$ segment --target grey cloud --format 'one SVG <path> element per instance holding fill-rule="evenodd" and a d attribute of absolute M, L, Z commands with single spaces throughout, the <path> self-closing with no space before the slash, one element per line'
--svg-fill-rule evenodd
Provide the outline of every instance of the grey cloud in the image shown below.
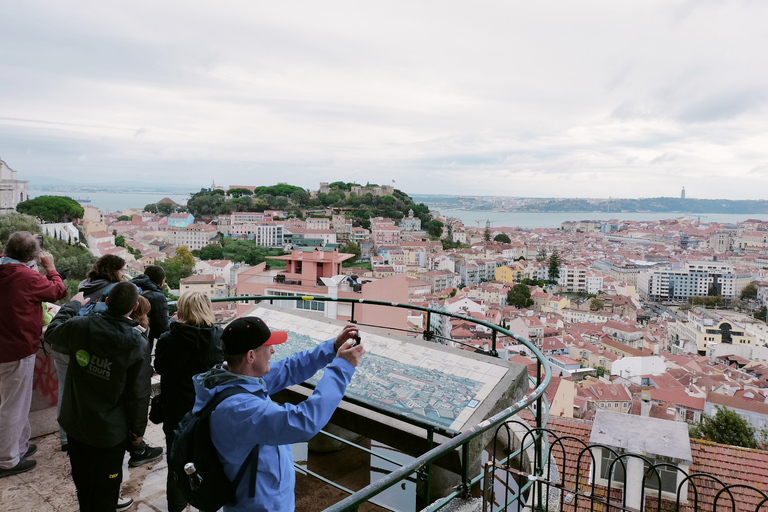
<path fill-rule="evenodd" d="M 703 99 L 687 106 L 681 111 L 677 118 L 684 122 L 711 122 L 731 119 L 745 113 L 751 112 L 761 108 L 764 104 L 766 98 L 765 93 L 754 91 L 743 91 L 714 96 Z"/>
<path fill-rule="evenodd" d="M 652 159 L 650 162 L 653 165 L 665 164 L 673 161 L 677 159 L 677 155 L 669 153 L 665 153 Z"/>

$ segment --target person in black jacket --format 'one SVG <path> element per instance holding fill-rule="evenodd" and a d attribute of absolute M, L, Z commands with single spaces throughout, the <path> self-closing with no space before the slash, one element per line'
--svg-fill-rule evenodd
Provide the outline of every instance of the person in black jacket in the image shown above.
<path fill-rule="evenodd" d="M 72 301 L 62 307 L 47 329 L 46 340 L 65 349 L 72 361 L 68 372 L 59 422 L 68 435 L 70 462 L 81 512 L 114 510 L 118 501 L 126 443 L 142 443 L 146 427 L 151 385 L 151 367 L 149 363 L 147 340 L 133 327 L 137 324 L 128 317 L 138 304 L 138 291 L 135 285 L 125 282 L 115 285 L 107 296 L 107 311 L 85 316 L 78 315 L 81 306 L 87 302 L 82 293 L 75 296 Z"/>
<path fill-rule="evenodd" d="M 191 292 L 180 296 L 178 303 L 178 321 L 170 323 L 170 330 L 161 336 L 157 343 L 155 362 L 155 368 L 161 377 L 161 392 L 163 408 L 163 429 L 166 436 L 167 452 L 171 451 L 174 439 L 174 431 L 186 413 L 192 410 L 195 399 L 193 376 L 207 371 L 224 360 L 220 341 L 222 329 L 214 325 L 215 318 L 209 297 L 201 292 Z M 168 471 L 167 490 L 168 512 L 179 512 L 186 509 L 187 503 Z"/>
<path fill-rule="evenodd" d="M 165 281 L 165 272 L 163 268 L 157 265 L 150 265 L 145 269 L 145 273 L 135 278 L 130 281 L 142 289 L 142 296 L 149 300 L 151 307 L 149 314 L 149 331 L 147 335 L 151 354 L 155 341 L 164 333 L 168 331 L 169 327 L 169 322 L 167 300 L 162 291 Z"/>
<path fill-rule="evenodd" d="M 87 302 L 91 304 L 101 301 L 104 294 L 116 283 L 122 281 L 125 269 L 125 259 L 115 255 L 106 255 L 99 258 L 91 269 L 86 275 L 86 279 L 79 284 L 78 291 L 82 293 Z M 69 356 L 59 346 L 52 346 L 52 355 L 58 379 L 58 393 L 57 414 L 60 414 L 67 372 L 69 365 Z M 67 435 L 64 430 L 60 427 L 60 438 L 62 451 L 68 451 Z"/>

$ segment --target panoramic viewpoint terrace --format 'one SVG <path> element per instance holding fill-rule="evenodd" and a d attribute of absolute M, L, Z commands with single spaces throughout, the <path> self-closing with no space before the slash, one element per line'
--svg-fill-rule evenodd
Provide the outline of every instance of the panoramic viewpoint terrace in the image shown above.
<path fill-rule="evenodd" d="M 492 328 L 490 350 L 455 348 L 448 338 L 435 344 L 435 332 L 395 332 L 371 322 L 359 323 L 368 354 L 338 411 L 323 432 L 308 444 L 295 446 L 297 510 L 438 510 L 459 504 L 471 510 L 767 510 L 768 453 L 691 440 L 683 423 L 601 411 L 593 422 L 550 417 L 545 392 L 551 380 L 551 369 L 543 356 L 532 343 L 486 321 L 402 303 L 306 296 L 249 296 L 214 300 L 252 301 L 252 313 L 268 318 L 268 323 L 290 331 L 291 351 L 332 336 L 344 323 L 333 317 L 343 303 L 350 307 L 350 321 L 356 322 L 361 308 L 420 310 L 429 326 L 441 314 Z M 0 480 L 0 501 L 3 510 L 71 511 L 78 507 L 65 453 L 59 452 L 51 406 L 33 412 L 39 465 L 34 471 Z M 164 486 L 168 465 L 165 458 L 149 466 L 124 469 L 123 496 L 135 499 L 134 510 L 166 511 Z M 537 359 L 535 374 L 528 378 L 524 367 L 495 357 L 497 333 L 507 336 L 526 346 Z M 313 379 L 276 395 L 276 400 L 296 403 L 312 392 Z M 321 302 L 327 306 L 322 313 L 267 305 L 274 301 Z M 153 425 L 146 434 L 149 444 L 164 446 L 162 429 Z M 38 384 L 56 382 L 42 357 Z"/>

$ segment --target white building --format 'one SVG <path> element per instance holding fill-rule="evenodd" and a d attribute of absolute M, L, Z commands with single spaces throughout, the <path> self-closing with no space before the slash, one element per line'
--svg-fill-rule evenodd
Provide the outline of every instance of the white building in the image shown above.
<path fill-rule="evenodd" d="M 67 223 L 56 223 L 42 224 L 41 227 L 43 233 L 56 239 L 73 243 L 80 243 L 79 230 L 70 222 Z"/>
<path fill-rule="evenodd" d="M 168 232 L 168 242 L 176 247 L 186 246 L 190 250 L 199 250 L 208 245 L 217 242 L 218 234 L 215 226 L 209 225 L 198 225 L 192 224 L 185 227 L 169 227 Z"/>
<path fill-rule="evenodd" d="M 15 212 L 18 203 L 28 200 L 27 185 L 28 181 L 17 180 L 17 171 L 13 170 L 0 158 L 0 213 L 8 213 Z"/>
<path fill-rule="evenodd" d="M 195 262 L 195 274 L 212 275 L 215 277 L 220 277 L 224 279 L 227 286 L 230 286 L 233 266 L 233 262 L 229 260 L 203 260 Z"/>

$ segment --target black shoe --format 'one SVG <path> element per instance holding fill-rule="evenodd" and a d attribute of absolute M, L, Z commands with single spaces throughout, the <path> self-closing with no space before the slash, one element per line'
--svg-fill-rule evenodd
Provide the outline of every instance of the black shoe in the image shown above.
<path fill-rule="evenodd" d="M 22 458 L 25 459 L 36 453 L 37 449 L 37 445 L 35 444 L 30 443 L 26 452 L 23 456 Z"/>
<path fill-rule="evenodd" d="M 121 512 L 126 510 L 131 507 L 134 501 L 130 498 L 125 498 L 119 497 L 118 500 L 116 507 L 116 511 Z"/>
<path fill-rule="evenodd" d="M 36 466 L 36 461 L 32 460 L 21 459 L 17 465 L 12 468 L 6 469 L 0 469 L 0 478 L 19 474 L 23 473 L 32 469 Z"/>
<path fill-rule="evenodd" d="M 157 460 L 163 455 L 163 447 L 150 447 L 143 441 L 138 445 L 134 445 L 130 451 L 130 457 L 128 463 L 129 467 L 137 467 L 143 464 Z"/>

